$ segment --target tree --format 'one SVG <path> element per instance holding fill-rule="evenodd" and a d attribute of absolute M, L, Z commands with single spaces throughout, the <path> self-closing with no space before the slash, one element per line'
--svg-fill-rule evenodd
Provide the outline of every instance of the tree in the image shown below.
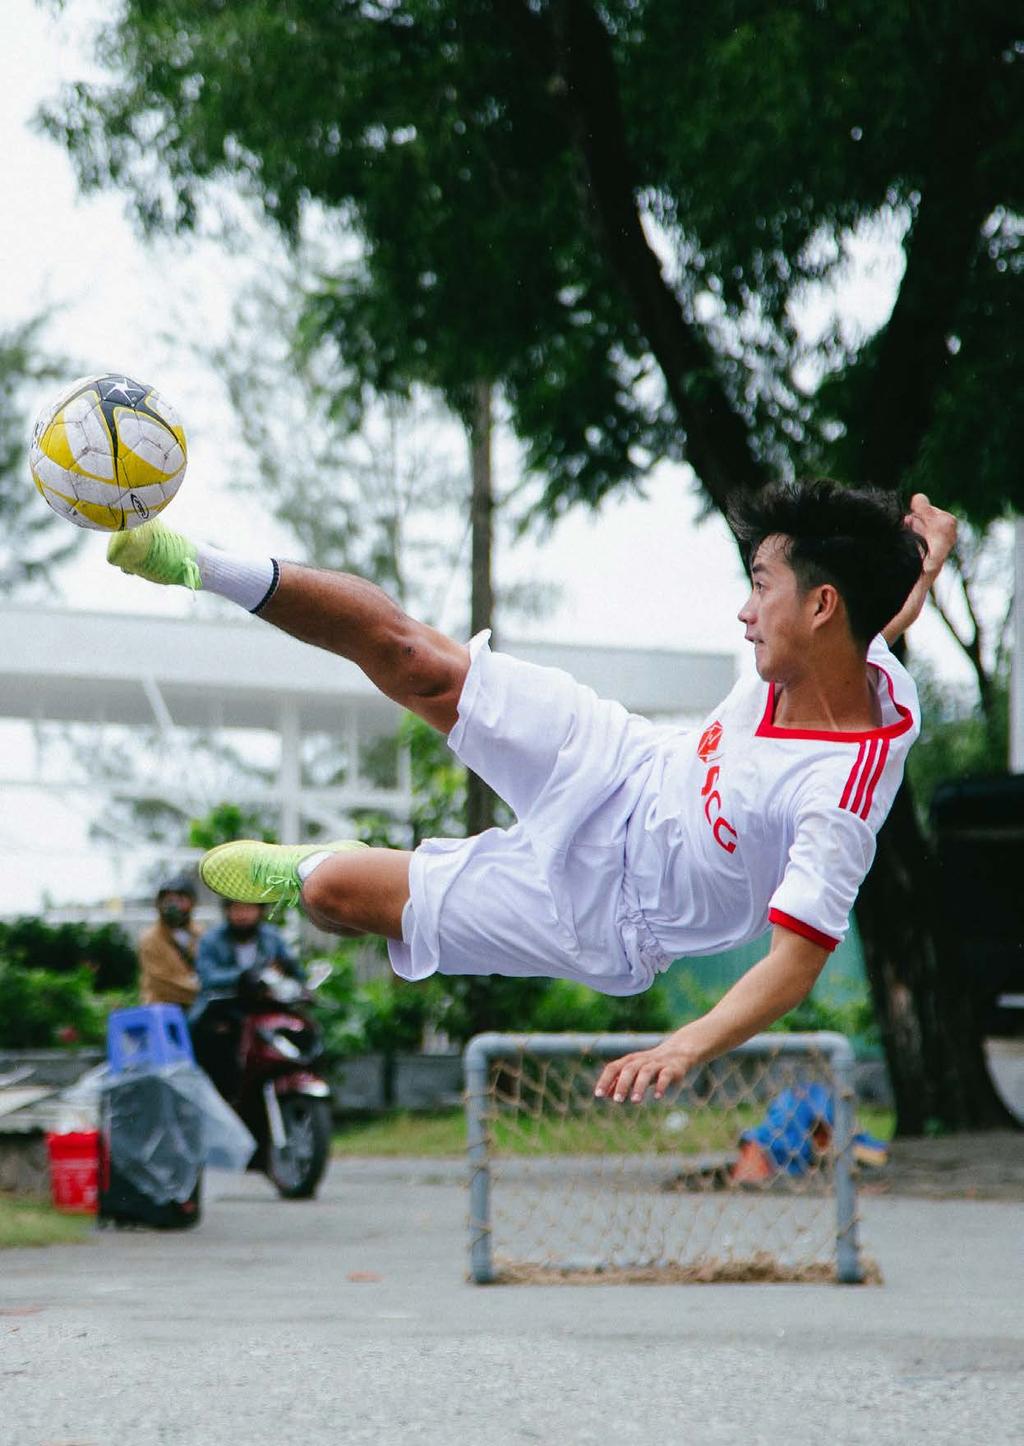
<path fill-rule="evenodd" d="M 779 474 L 825 468 L 892 488 L 918 485 L 984 524 L 1024 498 L 1019 467 L 1024 417 L 1004 400 L 1019 391 L 1024 165 L 1024 17 L 1011 0 L 939 0 L 925 9 L 907 0 L 732 0 L 690 8 L 643 0 L 508 0 L 399 0 L 313 5 L 304 0 L 223 8 L 191 0 L 123 0 L 120 23 L 104 30 L 104 60 L 117 74 L 110 84 L 74 88 L 49 110 L 48 126 L 71 147 L 83 183 L 127 188 L 146 227 L 194 226 L 207 182 L 227 176 L 257 194 L 268 214 L 293 234 L 310 199 L 349 223 L 363 244 L 357 258 L 319 283 L 307 323 L 337 344 L 337 402 L 357 412 L 369 394 L 404 392 L 427 375 L 465 419 L 481 377 L 500 387 L 551 516 L 642 480 L 657 459 L 686 457 L 712 507 Z M 905 790 L 879 840 L 878 861 L 860 894 L 860 927 L 903 1131 L 1006 1121 L 985 1071 L 978 1031 L 931 917 L 935 867 Z M 904 270 L 887 324 L 870 336 L 837 325 L 811 346 L 793 321 L 800 302 L 839 284 L 854 236 L 884 226 L 902 250 Z"/>
<path fill-rule="evenodd" d="M 31 385 L 55 379 L 62 370 L 55 361 L 42 355 L 41 334 L 46 319 L 39 317 L 0 332 L 0 536 L 0 594 L 10 596 L 38 582 L 49 582 L 51 571 L 69 558 L 83 539 L 81 531 L 65 525 L 45 504 L 32 485 L 27 462 L 29 423 L 25 413 L 25 392 Z"/>
<path fill-rule="evenodd" d="M 289 254 L 275 248 L 265 261 L 260 280 L 239 294 L 227 343 L 212 349 L 199 340 L 196 354 L 215 367 L 237 417 L 240 445 L 229 461 L 240 491 L 251 497 L 256 490 L 262 503 L 293 536 L 301 557 L 313 565 L 358 573 L 374 580 L 403 606 L 432 623 L 466 540 L 462 519 L 467 489 L 465 469 L 452 464 L 451 420 L 422 386 L 401 397 L 385 396 L 358 410 L 358 431 L 332 384 L 335 348 L 302 318 L 303 297 L 330 265 L 331 238 L 300 239 Z M 257 235 L 255 246 L 263 248 L 266 239 Z"/>
<path fill-rule="evenodd" d="M 1008 765 L 1009 735 L 1008 701 L 1013 607 L 1013 569 L 1011 538 L 999 536 L 993 526 L 977 528 L 962 524 L 956 548 L 951 556 L 952 572 L 956 580 L 956 588 L 933 591 L 930 600 L 970 664 L 976 682 L 978 705 L 991 772 L 1004 771 Z M 981 592 L 997 588 L 1011 599 L 994 626 L 986 624 Z"/>

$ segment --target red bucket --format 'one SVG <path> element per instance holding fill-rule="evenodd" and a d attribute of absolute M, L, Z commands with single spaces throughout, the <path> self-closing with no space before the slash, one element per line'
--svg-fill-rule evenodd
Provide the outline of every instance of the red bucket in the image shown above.
<path fill-rule="evenodd" d="M 86 1131 L 47 1135 L 47 1146 L 49 1154 L 53 1203 L 59 1209 L 73 1213 L 96 1214 L 98 1206 L 98 1131 Z"/>

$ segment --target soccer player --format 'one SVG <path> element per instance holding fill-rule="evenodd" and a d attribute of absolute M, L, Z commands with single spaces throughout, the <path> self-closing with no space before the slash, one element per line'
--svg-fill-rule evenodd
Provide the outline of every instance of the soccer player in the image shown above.
<path fill-rule="evenodd" d="M 126 573 L 220 593 L 293 636 L 355 661 L 382 692 L 444 733 L 453 752 L 511 806 L 516 824 L 466 839 L 427 839 L 413 852 L 366 848 L 355 842 L 278 846 L 243 839 L 207 852 L 199 868 L 206 885 L 229 898 L 263 902 L 298 901 L 321 928 L 386 936 L 393 970 L 412 981 L 440 973 L 563 977 L 618 996 L 642 991 L 675 959 L 725 951 L 772 929 L 770 949 L 707 1014 L 677 1030 L 656 1047 L 608 1063 L 597 1083 L 597 1095 L 640 1100 L 650 1086 L 658 1097 L 688 1072 L 765 1028 L 804 999 L 841 937 L 920 725 L 915 685 L 888 647 L 917 616 L 955 538 L 955 520 L 917 493 L 905 518 L 889 494 L 823 482 L 774 485 L 737 502 L 730 520 L 747 553 L 752 591 L 739 613 L 757 666 L 695 731 L 649 723 L 557 671 L 489 651 L 487 633 L 463 645 L 408 617 L 372 582 L 285 562 L 246 559 L 193 543 L 156 521 L 113 537 L 107 556 Z"/>

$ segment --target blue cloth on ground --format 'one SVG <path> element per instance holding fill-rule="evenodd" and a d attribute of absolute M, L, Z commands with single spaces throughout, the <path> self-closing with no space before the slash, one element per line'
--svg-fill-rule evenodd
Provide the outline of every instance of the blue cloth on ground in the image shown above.
<path fill-rule="evenodd" d="M 782 1091 L 771 1101 L 761 1124 L 742 1133 L 741 1140 L 757 1142 L 775 1167 L 795 1176 L 804 1174 L 816 1164 L 820 1153 L 813 1143 L 814 1130 L 824 1124 L 831 1133 L 834 1123 L 834 1102 L 830 1092 L 822 1083 L 812 1082 Z"/>

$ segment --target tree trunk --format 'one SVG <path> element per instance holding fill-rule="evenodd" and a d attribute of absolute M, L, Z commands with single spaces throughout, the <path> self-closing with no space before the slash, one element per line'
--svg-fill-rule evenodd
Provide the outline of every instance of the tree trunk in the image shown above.
<path fill-rule="evenodd" d="M 942 880 L 938 859 L 919 826 L 908 787 L 903 786 L 879 835 L 877 857 L 859 893 L 857 915 L 872 998 L 881 1032 L 897 1111 L 898 1134 L 921 1134 L 935 1122 L 948 1129 L 1012 1128 L 1016 1123 L 996 1093 L 985 1062 L 975 986 L 941 927 Z"/>
<path fill-rule="evenodd" d="M 474 389 L 474 409 L 470 432 L 471 488 L 470 510 L 471 530 L 471 575 L 470 636 L 493 626 L 493 588 L 492 559 L 494 506 L 492 464 L 492 388 L 488 382 L 478 382 Z M 466 812 L 466 831 L 469 836 L 479 833 L 494 825 L 494 795 L 483 781 L 470 771 L 467 775 Z"/>

